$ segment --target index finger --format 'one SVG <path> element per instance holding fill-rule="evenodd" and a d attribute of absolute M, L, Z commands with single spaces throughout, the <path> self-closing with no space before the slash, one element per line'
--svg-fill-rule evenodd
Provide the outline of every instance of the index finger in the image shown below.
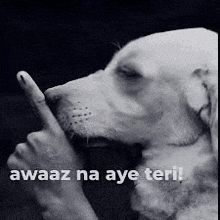
<path fill-rule="evenodd" d="M 42 121 L 44 126 L 52 130 L 56 130 L 60 131 L 61 129 L 55 117 L 51 111 L 46 103 L 44 94 L 41 91 L 37 85 L 27 72 L 23 71 L 19 71 L 17 75 L 17 79 L 20 85 L 25 92 L 26 95 L 30 103 L 33 107 L 36 112 L 39 116 Z"/>

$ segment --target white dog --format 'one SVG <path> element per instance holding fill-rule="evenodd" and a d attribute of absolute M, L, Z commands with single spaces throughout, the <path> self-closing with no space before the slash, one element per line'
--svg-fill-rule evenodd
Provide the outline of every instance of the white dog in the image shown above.
<path fill-rule="evenodd" d="M 135 191 L 132 198 L 132 205 L 134 209 L 139 211 L 141 215 L 140 219 L 163 220 L 167 219 L 188 220 L 212 220 L 217 219 L 217 134 L 218 123 L 217 108 L 218 71 L 217 62 L 217 33 L 201 28 L 194 28 L 158 33 L 132 41 L 118 52 L 115 55 L 106 68 L 88 76 L 47 90 L 45 94 L 48 102 L 54 103 L 54 111 L 62 127 L 73 140 L 75 134 L 88 138 L 99 137 L 123 142 L 129 145 L 139 143 L 144 146 L 142 163 L 137 168 L 141 176 L 135 183 Z M 146 180 L 144 172 L 147 166 L 153 170 L 168 170 L 174 166 L 183 167 L 183 181 L 171 180 Z M 101 146 L 106 145 L 103 138 Z"/>

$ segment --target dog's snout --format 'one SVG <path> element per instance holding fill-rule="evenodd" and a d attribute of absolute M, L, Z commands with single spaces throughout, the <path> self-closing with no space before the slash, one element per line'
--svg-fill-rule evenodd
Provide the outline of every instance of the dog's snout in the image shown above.
<path fill-rule="evenodd" d="M 49 105 L 52 105 L 57 104 L 57 103 L 61 98 L 62 97 L 60 89 L 56 87 L 48 89 L 44 92 L 44 93 L 46 101 Z"/>

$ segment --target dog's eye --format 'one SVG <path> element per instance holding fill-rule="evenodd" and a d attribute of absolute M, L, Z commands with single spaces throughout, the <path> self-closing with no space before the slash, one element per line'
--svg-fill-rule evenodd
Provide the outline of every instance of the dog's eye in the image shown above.
<path fill-rule="evenodd" d="M 135 70 L 125 66 L 120 66 L 122 67 L 118 67 L 117 70 L 117 74 L 122 77 L 129 79 L 136 79 L 141 78 L 141 75 L 136 71 Z"/>

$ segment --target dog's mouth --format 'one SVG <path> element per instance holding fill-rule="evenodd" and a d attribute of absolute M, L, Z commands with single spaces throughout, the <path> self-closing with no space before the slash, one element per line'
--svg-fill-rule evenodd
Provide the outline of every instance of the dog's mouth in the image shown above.
<path fill-rule="evenodd" d="M 94 147 L 109 147 L 121 145 L 125 145 L 122 142 L 107 138 L 102 136 L 90 137 L 81 136 L 77 134 L 74 134 L 70 139 L 70 141 L 73 145 L 75 149 L 75 147 L 77 148 Z"/>
<path fill-rule="evenodd" d="M 83 137 L 75 133 L 70 140 L 71 143 L 76 153 L 83 162 L 84 160 L 84 165 L 92 164 L 96 166 L 99 164 L 103 170 L 103 164 L 107 164 L 107 166 L 113 167 L 120 165 L 120 170 L 125 164 L 128 169 L 133 169 L 141 162 L 142 158 L 142 151 L 144 147 L 140 144 L 137 143 L 130 145 L 117 140 L 112 140 L 105 137 Z M 94 159 L 99 154 L 98 161 Z M 115 163 L 117 160 L 117 165 Z"/>

